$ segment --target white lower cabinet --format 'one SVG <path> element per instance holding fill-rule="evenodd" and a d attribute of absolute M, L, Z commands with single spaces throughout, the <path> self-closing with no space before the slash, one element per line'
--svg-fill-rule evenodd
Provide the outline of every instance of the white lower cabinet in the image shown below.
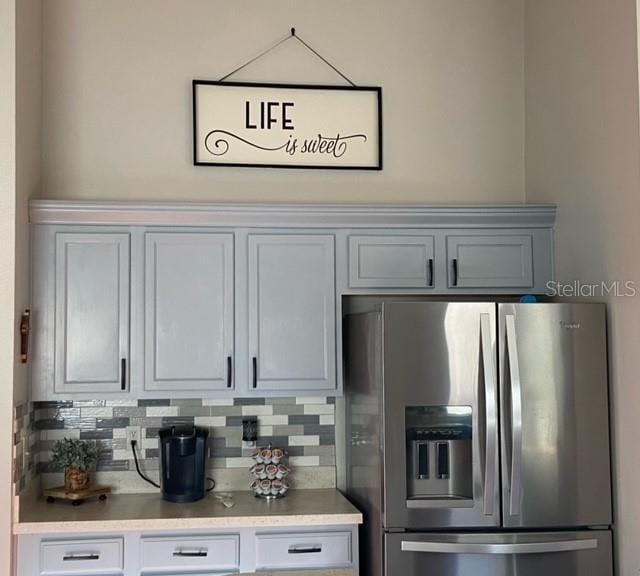
<path fill-rule="evenodd" d="M 18 536 L 18 563 L 17 576 L 162 576 L 219 575 L 272 570 L 308 570 L 346 568 L 358 571 L 358 525 L 338 525 L 334 526 L 292 527 L 279 529 L 245 528 L 234 530 L 128 532 L 103 534 L 65 534 L 63 529 L 54 534 Z"/>
<path fill-rule="evenodd" d="M 346 568 L 352 566 L 352 547 L 350 530 L 340 532 L 320 532 L 275 534 L 263 533 L 256 535 L 256 566 L 257 570 L 289 569 Z"/>
<path fill-rule="evenodd" d="M 38 574 L 44 576 L 54 576 L 122 574 L 124 567 L 124 544 L 122 536 L 113 538 L 103 538 L 72 540 L 43 540 L 40 545 L 40 565 Z"/>
<path fill-rule="evenodd" d="M 173 536 L 165 537 L 142 537 L 140 545 L 140 572 L 153 574 L 171 571 L 180 572 L 199 571 L 204 570 L 218 572 L 231 572 L 239 570 L 240 560 L 240 538 L 238 534 L 210 535 L 177 537 Z"/>

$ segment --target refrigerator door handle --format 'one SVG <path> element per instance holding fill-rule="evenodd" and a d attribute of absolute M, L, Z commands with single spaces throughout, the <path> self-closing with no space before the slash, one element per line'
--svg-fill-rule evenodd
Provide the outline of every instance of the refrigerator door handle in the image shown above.
<path fill-rule="evenodd" d="M 484 514 L 491 517 L 494 512 L 495 478 L 495 471 L 497 440 L 497 421 L 496 374 L 491 336 L 491 316 L 483 312 L 480 316 L 481 340 L 481 347 L 484 376 L 485 410 L 485 439 L 484 500 Z"/>
<path fill-rule="evenodd" d="M 578 539 L 574 540 L 565 540 L 515 543 L 486 543 L 452 542 L 434 541 L 430 542 L 410 541 L 401 541 L 401 548 L 402 552 L 469 554 L 503 555 L 508 554 L 544 554 L 596 549 L 598 545 L 597 539 Z"/>
<path fill-rule="evenodd" d="M 511 433 L 512 439 L 511 456 L 509 515 L 516 516 L 520 514 L 522 454 L 522 397 L 515 322 L 514 315 L 507 315 L 505 319 L 506 325 L 506 339 L 511 392 Z"/>

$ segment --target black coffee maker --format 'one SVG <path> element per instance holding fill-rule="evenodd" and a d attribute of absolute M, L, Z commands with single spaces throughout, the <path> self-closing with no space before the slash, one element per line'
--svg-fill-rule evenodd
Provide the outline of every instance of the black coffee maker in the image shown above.
<path fill-rule="evenodd" d="M 194 426 L 188 427 L 167 427 L 159 430 L 160 453 L 161 458 L 160 477 L 162 496 L 167 501 L 182 503 L 197 501 L 205 496 L 205 487 L 208 429 Z"/>

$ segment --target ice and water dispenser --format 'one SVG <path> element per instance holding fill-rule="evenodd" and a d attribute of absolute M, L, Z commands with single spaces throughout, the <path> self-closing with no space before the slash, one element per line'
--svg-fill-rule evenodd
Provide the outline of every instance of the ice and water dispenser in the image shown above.
<path fill-rule="evenodd" d="M 468 406 L 414 406 L 406 408 L 405 420 L 406 428 L 407 496 L 408 500 L 446 501 L 462 499 L 473 499 L 472 420 L 472 409 Z"/>

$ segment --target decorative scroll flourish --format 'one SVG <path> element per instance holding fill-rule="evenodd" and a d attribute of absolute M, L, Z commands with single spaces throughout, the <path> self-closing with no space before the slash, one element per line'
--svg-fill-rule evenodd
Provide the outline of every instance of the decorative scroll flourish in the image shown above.
<path fill-rule="evenodd" d="M 222 130 L 213 130 L 207 134 L 204 141 L 206 149 L 214 156 L 221 156 L 227 153 L 230 146 L 228 140 L 223 137 L 217 137 L 213 143 L 213 150 L 209 144 L 209 139 L 215 134 L 221 134 L 241 141 L 257 149 L 265 151 L 277 151 L 287 147 L 287 142 L 281 146 L 272 148 L 263 147 L 228 131 Z"/>
<path fill-rule="evenodd" d="M 290 136 L 288 140 L 281 145 L 274 147 L 265 147 L 250 141 L 226 130 L 217 129 L 211 131 L 205 136 L 204 143 L 206 150 L 214 156 L 223 156 L 229 151 L 231 138 L 257 149 L 269 152 L 275 152 L 283 150 L 291 156 L 298 154 L 328 154 L 340 159 L 348 151 L 349 141 L 358 139 L 364 142 L 368 141 L 366 134 L 353 134 L 344 136 L 338 135 L 330 137 L 319 134 L 314 138 L 300 139 Z M 213 142 L 209 141 L 214 138 Z"/>

